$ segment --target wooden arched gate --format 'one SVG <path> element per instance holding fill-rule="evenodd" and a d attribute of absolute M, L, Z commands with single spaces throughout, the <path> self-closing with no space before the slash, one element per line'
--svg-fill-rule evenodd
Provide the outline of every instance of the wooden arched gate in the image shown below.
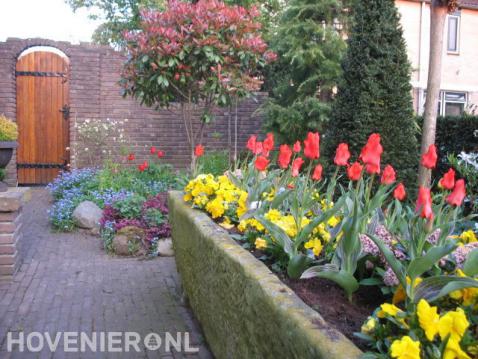
<path fill-rule="evenodd" d="M 17 171 L 19 184 L 46 184 L 56 177 L 59 171 L 67 167 L 69 163 L 69 92 L 68 80 L 69 62 L 67 57 L 56 52 L 43 50 L 35 51 L 28 50 L 21 54 L 16 64 L 17 104 L 16 112 L 19 131 L 19 146 L 17 150 Z"/>

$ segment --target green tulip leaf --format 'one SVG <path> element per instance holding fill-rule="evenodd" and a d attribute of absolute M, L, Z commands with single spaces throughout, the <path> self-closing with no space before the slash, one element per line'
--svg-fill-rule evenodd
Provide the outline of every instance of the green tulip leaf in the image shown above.
<path fill-rule="evenodd" d="M 413 279 L 417 278 L 424 273 L 430 270 L 439 260 L 453 251 L 457 246 L 449 242 L 448 244 L 438 247 L 432 247 L 425 255 L 418 257 L 411 261 L 407 269 L 408 275 Z"/>
<path fill-rule="evenodd" d="M 472 277 L 478 275 L 478 249 L 474 250 L 468 254 L 467 258 L 464 264 L 463 270 L 466 275 Z"/>

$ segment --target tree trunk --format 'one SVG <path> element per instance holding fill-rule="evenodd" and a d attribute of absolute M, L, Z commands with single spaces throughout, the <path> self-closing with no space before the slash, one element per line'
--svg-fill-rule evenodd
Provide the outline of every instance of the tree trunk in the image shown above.
<path fill-rule="evenodd" d="M 447 11 L 447 4 L 443 5 L 443 2 L 439 0 L 431 0 L 430 47 L 427 88 L 422 135 L 421 148 L 420 154 L 424 154 L 427 151 L 429 146 L 435 142 L 436 122 L 438 111 L 438 104 L 440 91 L 444 34 L 444 30 Z M 429 170 L 423 167 L 420 163 L 418 183 L 423 186 L 429 186 L 431 174 Z"/>

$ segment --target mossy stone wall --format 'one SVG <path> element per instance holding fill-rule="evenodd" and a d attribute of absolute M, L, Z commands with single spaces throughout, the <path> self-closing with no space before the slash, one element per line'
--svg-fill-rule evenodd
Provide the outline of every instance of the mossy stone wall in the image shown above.
<path fill-rule="evenodd" d="M 328 325 L 319 314 L 309 307 L 286 286 L 261 262 L 235 242 L 230 236 L 204 213 L 190 208 L 183 200 L 181 192 L 169 192 L 169 213 L 177 265 L 181 277 L 184 290 L 189 300 L 190 305 L 201 325 L 210 348 L 217 358 L 285 358 L 289 359 L 296 358 L 352 359 L 360 357 L 360 350 L 339 332 Z"/>

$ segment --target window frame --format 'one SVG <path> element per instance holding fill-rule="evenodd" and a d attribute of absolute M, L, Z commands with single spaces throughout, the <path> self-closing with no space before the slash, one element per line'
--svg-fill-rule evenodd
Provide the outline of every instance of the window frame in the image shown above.
<path fill-rule="evenodd" d="M 438 101 L 438 116 L 446 116 L 446 103 L 452 103 L 463 104 L 463 114 L 465 114 L 468 103 L 469 97 L 469 93 L 465 91 L 453 90 L 440 90 Z M 458 93 L 464 95 L 464 101 L 460 101 L 446 100 L 446 93 Z M 421 89 L 421 96 L 420 111 L 420 115 L 423 115 L 424 113 L 426 98 L 426 89 Z"/>
<path fill-rule="evenodd" d="M 453 55 L 458 55 L 460 52 L 460 42 L 461 22 L 461 18 L 460 13 L 456 12 L 453 14 L 451 14 L 447 16 L 447 42 L 446 40 L 447 53 Z M 451 51 L 449 47 L 450 39 L 450 25 L 451 19 L 456 19 L 456 49 L 452 50 Z"/>

